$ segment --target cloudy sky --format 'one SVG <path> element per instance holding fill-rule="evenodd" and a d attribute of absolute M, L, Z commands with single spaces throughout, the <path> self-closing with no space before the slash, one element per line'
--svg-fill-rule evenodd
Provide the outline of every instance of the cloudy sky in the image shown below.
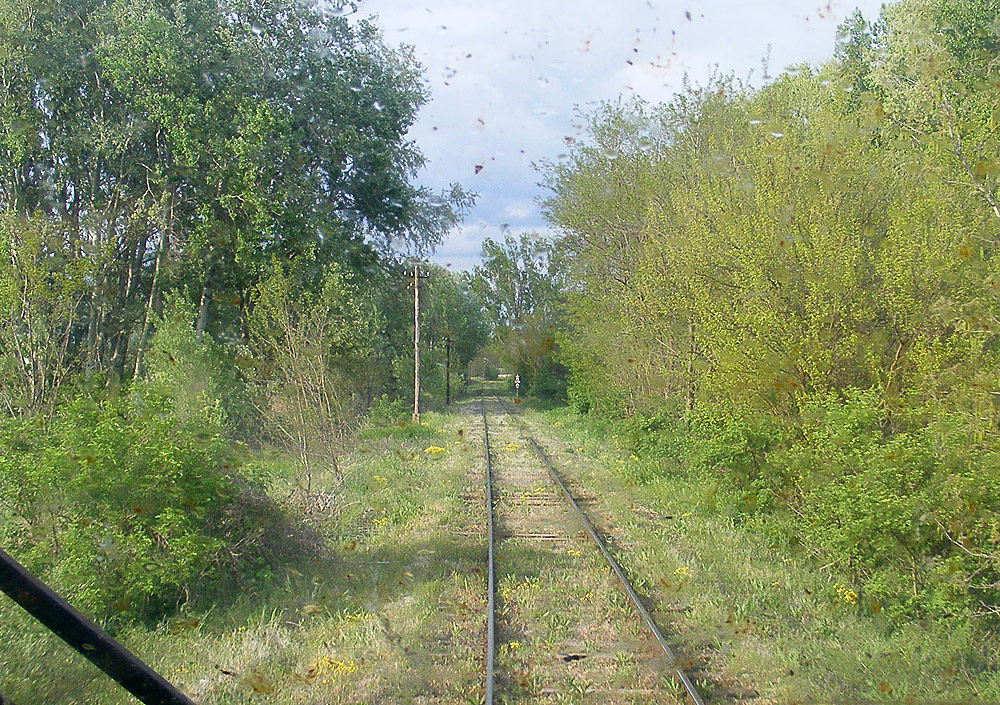
<path fill-rule="evenodd" d="M 876 17 L 883 0 L 691 0 L 427 0 L 364 0 L 357 16 L 375 15 L 388 45 L 411 44 L 424 68 L 431 99 L 410 134 L 429 161 L 419 183 L 440 190 L 455 182 L 479 194 L 477 205 L 431 259 L 456 269 L 469 269 L 479 262 L 481 241 L 486 237 L 500 238 L 502 230 L 547 232 L 538 200 L 546 195 L 533 163 L 556 160 L 566 151 L 567 138 L 583 138 L 579 111 L 590 112 L 600 101 L 636 95 L 650 101 L 667 100 L 679 88 L 686 72 L 694 82 L 703 81 L 715 67 L 759 85 L 767 80 L 761 64 L 770 47 L 769 73 L 776 74 L 789 65 L 807 62 L 816 66 L 832 56 L 837 25 L 857 7 L 870 20 Z"/>

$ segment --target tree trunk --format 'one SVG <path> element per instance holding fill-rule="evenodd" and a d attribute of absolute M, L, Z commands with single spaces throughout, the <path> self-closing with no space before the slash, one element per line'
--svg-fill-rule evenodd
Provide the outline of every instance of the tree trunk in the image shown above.
<path fill-rule="evenodd" d="M 209 283 L 210 272 L 205 281 L 202 290 L 199 302 L 198 313 L 195 330 L 197 339 L 201 340 L 208 323 L 209 313 L 209 296 L 210 292 Z"/>
<path fill-rule="evenodd" d="M 169 232 L 165 231 L 161 235 L 157 256 L 154 265 L 154 269 L 141 330 L 137 347 L 135 363 L 132 378 L 137 379 L 144 373 L 144 354 L 151 330 L 161 273 L 169 250 Z"/>
<path fill-rule="evenodd" d="M 695 386 L 694 363 L 696 352 L 694 330 L 694 322 L 689 320 L 688 328 L 689 342 L 689 351 L 687 363 L 687 381 L 685 399 L 685 408 L 688 413 L 693 412 L 695 397 Z"/>

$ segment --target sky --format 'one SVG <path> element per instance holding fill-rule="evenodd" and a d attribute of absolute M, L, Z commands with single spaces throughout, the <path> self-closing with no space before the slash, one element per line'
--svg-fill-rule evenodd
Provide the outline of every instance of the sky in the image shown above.
<path fill-rule="evenodd" d="M 547 196 L 536 163 L 558 161 L 572 140 L 587 139 L 580 115 L 589 113 L 603 101 L 638 96 L 650 102 L 666 101 L 681 88 L 685 73 L 695 83 L 703 82 L 714 69 L 760 85 L 787 67 L 807 63 L 817 66 L 832 57 L 838 24 L 858 7 L 869 21 L 876 19 L 882 0 L 821 1 L 817 0 L 453 0 L 364 0 L 358 8 L 357 17 L 375 16 L 388 46 L 411 45 L 425 70 L 424 79 L 431 97 L 408 134 L 428 160 L 416 182 L 439 191 L 456 182 L 479 195 L 476 205 L 430 259 L 455 270 L 469 270 L 479 263 L 483 238 L 501 239 L 505 231 L 550 234 L 539 200 Z M 770 51 L 767 72 L 762 63 Z"/>

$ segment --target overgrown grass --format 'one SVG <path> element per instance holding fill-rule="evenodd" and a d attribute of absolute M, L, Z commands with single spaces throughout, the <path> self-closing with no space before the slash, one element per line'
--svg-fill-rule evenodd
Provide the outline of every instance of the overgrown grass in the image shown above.
<path fill-rule="evenodd" d="M 673 688 L 661 654 L 651 640 L 610 570 L 565 503 L 529 444 L 520 439 L 520 427 L 501 418 L 495 425 L 491 418 L 498 534 L 502 537 L 497 546 L 497 655 L 499 703 L 598 703 L 620 705 L 654 702 L 667 704 L 685 702 Z"/>
<path fill-rule="evenodd" d="M 481 507 L 468 505 L 471 481 L 463 468 L 474 463 L 479 447 L 466 441 L 459 417 L 426 414 L 424 425 L 367 429 L 348 461 L 314 474 L 307 490 L 294 461 L 276 452 L 251 461 L 248 470 L 266 484 L 269 497 L 319 537 L 317 549 L 295 561 L 259 570 L 254 581 L 212 603 L 192 601 L 176 615 L 152 624 L 129 622 L 118 633 L 120 640 L 203 705 L 257 701 L 272 703 L 343 702 L 475 702 L 480 677 L 485 586 L 482 568 L 482 542 L 474 535 Z M 132 703 L 131 697 L 5 600 L 0 603 L 0 693 L 13 704 Z"/>
<path fill-rule="evenodd" d="M 852 582 L 852 574 L 836 564 L 822 566 L 790 533 L 794 526 L 777 514 L 758 513 L 750 517 L 737 511 L 741 493 L 725 496 L 717 482 L 685 472 L 659 452 L 644 452 L 625 440 L 627 429 L 564 409 L 524 414 L 544 438 L 560 449 L 556 456 L 578 484 L 600 496 L 599 506 L 622 545 L 621 557 L 641 591 L 656 601 L 660 620 L 667 622 L 682 651 L 695 661 L 695 676 L 706 679 L 709 691 L 757 692 L 768 702 L 1000 702 L 997 636 L 965 620 L 899 620 L 881 602 L 866 597 Z"/>

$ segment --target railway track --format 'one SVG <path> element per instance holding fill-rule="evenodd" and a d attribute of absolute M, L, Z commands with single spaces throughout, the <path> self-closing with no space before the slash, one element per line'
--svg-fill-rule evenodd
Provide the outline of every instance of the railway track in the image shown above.
<path fill-rule="evenodd" d="M 684 670 L 640 597 L 585 511 L 580 500 L 574 496 L 542 447 L 516 415 L 512 407 L 499 397 L 490 399 L 500 417 L 497 427 L 506 429 L 509 437 L 517 424 L 517 434 L 527 452 L 505 466 L 498 476 L 493 464 L 497 455 L 491 430 L 486 397 L 480 396 L 484 443 L 488 557 L 488 611 L 485 704 L 492 705 L 497 693 L 516 698 L 516 694 L 506 692 L 532 679 L 532 673 L 509 673 L 497 665 L 498 650 L 520 644 L 513 638 L 513 624 L 503 624 L 504 617 L 511 622 L 511 605 L 497 603 L 497 569 L 504 566 L 505 547 L 508 542 L 539 547 L 531 550 L 561 555 L 575 556 L 582 576 L 592 569 L 584 565 L 584 550 L 589 540 L 619 583 L 618 592 L 627 595 L 634 617 L 638 617 L 647 635 L 644 640 L 630 640 L 621 633 L 613 645 L 643 652 L 639 659 L 646 672 L 668 675 L 681 690 L 662 690 L 650 676 L 638 686 L 617 685 L 615 691 L 594 689 L 588 693 L 606 703 L 613 697 L 631 697 L 630 702 L 649 702 L 650 696 L 670 693 L 674 702 L 704 705 L 704 701 Z M 535 695 L 566 696 L 557 686 L 536 684 Z M 574 662 L 589 658 L 586 653 L 560 654 L 569 674 Z M 517 442 L 509 441 L 503 450 L 517 446 Z M 589 695 L 585 688 L 578 691 L 581 698 Z M 566 676 L 566 682 L 574 684 L 573 676 Z M 541 635 L 525 634 L 529 639 Z M 605 630 L 617 628 L 605 624 Z"/>

